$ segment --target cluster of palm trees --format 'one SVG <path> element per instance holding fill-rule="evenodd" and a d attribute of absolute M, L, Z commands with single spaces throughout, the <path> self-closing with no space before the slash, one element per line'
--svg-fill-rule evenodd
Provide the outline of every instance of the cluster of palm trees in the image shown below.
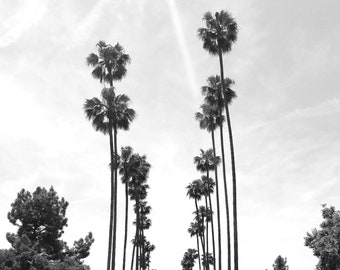
<path fill-rule="evenodd" d="M 212 148 L 205 151 L 201 150 L 200 156 L 194 158 L 197 170 L 205 174 L 199 179 L 195 180 L 187 186 L 187 195 L 191 198 L 195 200 L 195 217 L 188 230 L 191 236 L 196 236 L 196 240 L 197 250 L 193 249 L 189 249 L 184 255 L 182 262 L 183 269 L 192 269 L 195 263 L 195 259 L 199 257 L 199 269 L 209 270 L 211 265 L 216 270 L 216 261 L 218 261 L 218 269 L 222 270 L 222 256 L 227 255 L 227 264 L 228 270 L 231 270 L 231 244 L 229 203 L 225 159 L 223 127 L 226 120 L 229 139 L 231 167 L 232 191 L 233 237 L 234 270 L 238 270 L 237 193 L 234 147 L 229 107 L 236 95 L 231 88 L 234 83 L 233 80 L 224 77 L 223 54 L 230 52 L 233 44 L 237 40 L 238 26 L 233 17 L 227 12 L 223 10 L 212 15 L 210 12 L 204 13 L 203 19 L 206 27 L 198 29 L 198 36 L 203 42 L 203 48 L 209 52 L 212 56 L 218 56 L 220 69 L 220 75 L 210 76 L 207 80 L 207 85 L 202 87 L 202 94 L 204 98 L 204 102 L 200 107 L 201 111 L 196 113 L 195 117 L 198 122 L 201 129 L 207 130 L 211 135 Z M 222 168 L 224 201 L 226 221 L 227 251 L 222 254 L 221 233 L 222 232 L 221 223 L 220 190 L 217 166 L 222 162 Z M 216 190 L 217 223 L 218 257 L 216 253 L 213 210 L 211 200 L 212 193 Z M 215 130 L 219 129 L 221 152 L 221 158 L 216 155 Z M 209 177 L 209 171 L 213 171 L 215 180 Z M 198 202 L 204 198 L 204 205 L 198 207 Z M 212 255 L 209 251 L 209 246 L 212 246 Z M 209 242 L 209 232 L 210 231 L 212 240 Z M 203 253 L 201 257 L 200 253 L 201 249 Z"/>
<path fill-rule="evenodd" d="M 107 270 L 115 270 L 116 260 L 117 211 L 117 196 L 118 172 L 121 177 L 121 180 L 125 187 L 125 224 L 124 229 L 123 270 L 126 268 L 126 257 L 128 226 L 128 220 L 129 198 L 134 202 L 134 211 L 136 218 L 133 224 L 136 228 L 134 236 L 132 240 L 133 246 L 131 262 L 131 270 L 142 270 L 149 269 L 150 261 L 150 254 L 155 248 L 146 238 L 144 233 L 151 225 L 151 220 L 148 218 L 151 208 L 146 201 L 148 186 L 147 181 L 149 172 L 151 165 L 147 162 L 146 157 L 133 152 L 133 149 L 129 146 L 120 148 L 122 153 L 118 154 L 117 139 L 117 134 L 119 129 L 128 130 L 131 122 L 135 119 L 136 113 L 129 105 L 130 99 L 124 94 L 117 94 L 112 82 L 119 81 L 126 76 L 127 71 L 126 66 L 130 61 L 130 57 L 125 52 L 122 46 L 118 42 L 115 47 L 100 40 L 97 44 L 98 54 L 92 53 L 87 57 L 87 65 L 94 67 L 92 74 L 94 78 L 99 80 L 103 87 L 100 98 L 87 99 L 84 105 L 84 109 L 86 116 L 92 123 L 95 130 L 109 135 L 110 155 L 111 191 L 109 233 L 107 264 Z M 105 87 L 107 83 L 110 87 Z"/>

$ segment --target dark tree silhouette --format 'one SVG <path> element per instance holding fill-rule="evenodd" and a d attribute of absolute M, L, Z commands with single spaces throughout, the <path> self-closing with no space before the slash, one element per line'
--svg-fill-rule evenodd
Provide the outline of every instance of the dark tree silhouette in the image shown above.
<path fill-rule="evenodd" d="M 110 87 L 114 86 L 113 85 L 113 81 L 119 81 L 126 76 L 127 71 L 126 66 L 130 61 L 129 55 L 124 52 L 124 48 L 118 43 L 114 46 L 107 44 L 103 41 L 99 41 L 96 46 L 99 54 L 91 53 L 86 59 L 88 65 L 94 67 L 92 74 L 93 77 L 100 80 L 100 83 L 105 82 L 109 83 Z"/>
<path fill-rule="evenodd" d="M 327 207 L 323 205 L 322 213 L 323 221 L 320 225 L 320 229 L 313 229 L 311 233 L 307 233 L 307 235 L 305 238 L 305 245 L 313 250 L 313 253 L 319 260 L 317 267 L 318 270 L 335 270 L 340 269 L 340 211 L 336 210 L 333 206 Z"/>
<path fill-rule="evenodd" d="M 111 189 L 110 212 L 108 259 L 107 269 L 110 270 L 110 257 L 111 259 L 111 265 L 113 270 L 115 267 L 116 227 L 117 219 L 117 174 L 118 163 L 117 146 L 117 130 L 120 129 L 128 130 L 130 123 L 135 119 L 135 111 L 128 107 L 129 97 L 123 94 L 119 95 L 116 95 L 113 87 L 108 88 L 104 88 L 101 93 L 101 100 L 97 98 L 87 99 L 84 105 L 84 110 L 87 118 L 91 121 L 93 126 L 96 131 L 100 131 L 104 134 L 109 134 L 110 155 L 111 165 Z M 112 248 L 112 258 L 111 255 L 111 246 Z M 113 220 L 113 226 L 111 225 Z"/>
<path fill-rule="evenodd" d="M 52 187 L 48 191 L 44 188 L 39 187 L 32 193 L 23 189 L 19 192 L 10 212 L 8 214 L 8 218 L 11 223 L 18 227 L 17 233 L 7 233 L 7 239 L 12 247 L 7 250 L 0 250 L 0 269 L 25 270 L 37 269 L 46 270 L 54 269 L 77 270 L 82 270 L 89 269 L 83 263 L 83 259 L 89 256 L 89 251 L 94 240 L 90 232 L 86 237 L 74 242 L 74 246 L 70 248 L 66 243 L 60 239 L 67 225 L 66 210 L 69 203 L 62 198 L 60 200 L 57 194 Z"/>
<path fill-rule="evenodd" d="M 233 44 L 237 41 L 238 26 L 233 17 L 226 11 L 223 10 L 219 12 L 216 12 L 214 17 L 210 12 L 205 13 L 203 18 L 206 27 L 198 29 L 198 36 L 203 42 L 203 48 L 213 55 L 218 55 L 219 57 L 222 90 L 226 89 L 224 82 L 223 60 L 222 55 L 225 53 L 230 52 Z M 235 160 L 233 140 L 231 124 L 229 111 L 227 97 L 224 97 L 226 114 L 228 129 L 230 146 L 233 186 L 233 207 L 234 241 L 234 269 L 238 270 L 238 244 L 237 221 L 237 194 L 236 179 Z M 230 253 L 230 248 L 228 254 L 228 270 L 231 270 Z"/>
<path fill-rule="evenodd" d="M 289 270 L 289 268 L 287 264 L 287 258 L 280 257 L 282 256 L 280 254 L 275 260 L 273 266 L 273 270 Z"/>

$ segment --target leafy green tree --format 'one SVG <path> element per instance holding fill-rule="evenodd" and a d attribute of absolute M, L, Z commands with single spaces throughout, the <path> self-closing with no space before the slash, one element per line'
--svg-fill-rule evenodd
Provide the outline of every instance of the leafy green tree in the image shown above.
<path fill-rule="evenodd" d="M 327 207 L 323 205 L 322 213 L 323 221 L 320 225 L 320 229 L 314 228 L 311 233 L 308 232 L 305 238 L 305 245 L 313 250 L 313 253 L 319 260 L 317 267 L 318 270 L 336 270 L 340 269 L 340 211 L 336 210 L 334 206 Z"/>
<path fill-rule="evenodd" d="M 222 90 L 226 89 L 224 82 L 223 60 L 222 55 L 225 53 L 230 52 L 233 44 L 237 41 L 238 26 L 233 17 L 226 11 L 215 12 L 214 17 L 210 12 L 204 13 L 203 19 L 205 22 L 205 28 L 198 28 L 198 37 L 203 40 L 203 48 L 208 51 L 212 55 L 219 55 L 220 71 Z M 234 247 L 234 269 L 238 270 L 238 244 L 237 221 L 237 198 L 236 177 L 235 160 L 233 140 L 232 132 L 229 109 L 227 99 L 228 98 L 224 96 L 225 103 L 224 104 L 226 112 L 231 156 L 231 161 L 233 185 L 233 201 Z M 228 270 L 231 270 L 230 253 L 230 247 L 228 253 Z M 223 152 L 222 157 L 223 159 Z"/>
<path fill-rule="evenodd" d="M 117 133 L 118 129 L 128 130 L 130 124 L 134 119 L 136 114 L 134 110 L 128 107 L 129 97 L 123 94 L 119 95 L 115 95 L 114 87 L 104 88 L 101 93 L 101 100 L 97 98 L 87 99 L 84 105 L 84 110 L 87 117 L 92 123 L 95 130 L 103 133 L 104 134 L 109 134 L 110 155 L 111 163 L 111 189 L 110 212 L 109 237 L 107 270 L 110 270 L 110 257 L 111 261 L 112 269 L 114 270 L 115 266 L 116 240 L 117 207 L 117 174 L 118 164 L 117 145 Z M 112 259 L 111 256 L 111 246 L 112 248 Z M 112 221 L 114 222 L 112 227 Z"/>
<path fill-rule="evenodd" d="M 287 258 L 284 258 L 279 255 L 275 260 L 273 266 L 273 270 L 288 270 L 289 268 L 287 264 Z"/>
<path fill-rule="evenodd" d="M 60 200 L 52 186 L 49 190 L 39 187 L 32 193 L 23 189 L 18 194 L 16 200 L 11 204 L 12 208 L 8 215 L 9 222 L 18 227 L 17 233 L 7 233 L 6 237 L 12 247 L 8 250 L 0 250 L 0 269 L 5 270 L 9 269 L 16 270 L 30 270 L 34 269 L 41 270 L 55 270 L 59 269 L 72 270 L 84 270 L 89 268 L 83 264 L 83 259 L 88 257 L 90 248 L 94 240 L 90 232 L 86 237 L 74 242 L 74 246 L 70 248 L 66 243 L 60 239 L 67 224 L 66 211 L 68 204 L 62 197 Z"/>

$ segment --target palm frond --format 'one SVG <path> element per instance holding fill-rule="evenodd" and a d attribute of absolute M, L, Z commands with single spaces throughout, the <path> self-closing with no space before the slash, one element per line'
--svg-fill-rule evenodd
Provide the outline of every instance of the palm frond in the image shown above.
<path fill-rule="evenodd" d="M 93 53 L 91 53 L 86 59 L 87 65 L 92 66 L 96 66 L 98 63 L 99 59 L 98 55 L 97 55 Z"/>

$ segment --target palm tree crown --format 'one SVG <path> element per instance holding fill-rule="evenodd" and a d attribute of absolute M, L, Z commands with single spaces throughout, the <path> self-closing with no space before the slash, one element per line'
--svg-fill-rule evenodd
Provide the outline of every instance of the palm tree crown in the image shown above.
<path fill-rule="evenodd" d="M 112 81 L 118 81 L 125 77 L 127 72 L 126 65 L 130 63 L 130 59 L 129 55 L 124 52 L 124 48 L 118 43 L 114 46 L 107 44 L 103 41 L 100 41 L 97 43 L 98 55 L 92 52 L 86 59 L 88 65 L 94 67 L 92 74 L 93 77 L 100 80 L 100 82 L 107 82 L 112 86 Z"/>
<path fill-rule="evenodd" d="M 193 181 L 186 187 L 187 189 L 187 196 L 190 196 L 188 197 L 196 200 L 200 200 L 202 196 L 202 191 L 203 184 L 201 180 L 199 179 Z"/>
<path fill-rule="evenodd" d="M 199 123 L 201 129 L 205 129 L 209 132 L 215 131 L 217 127 L 221 125 L 225 120 L 225 117 L 222 115 L 220 115 L 216 107 L 217 106 L 212 106 L 207 103 L 205 103 L 200 106 L 202 112 L 196 112 L 195 115 L 195 119 L 200 122 Z"/>
<path fill-rule="evenodd" d="M 220 157 L 215 157 L 214 154 L 213 149 L 209 149 L 206 151 L 205 151 L 201 149 L 199 150 L 201 151 L 200 156 L 195 156 L 194 158 L 194 162 L 196 165 L 196 169 L 201 172 L 206 172 L 212 170 L 214 170 L 216 165 L 217 166 L 220 162 Z"/>
<path fill-rule="evenodd" d="M 226 11 L 223 10 L 219 12 L 216 12 L 214 17 L 210 12 L 204 13 L 203 19 L 206 25 L 206 28 L 198 28 L 198 34 L 199 38 L 203 40 L 203 48 L 207 50 L 210 54 L 215 55 L 222 53 L 229 52 L 231 49 L 233 43 L 237 41 L 238 26 L 233 17 Z"/>
<path fill-rule="evenodd" d="M 224 89 L 222 92 L 222 86 L 220 76 L 216 75 L 217 76 L 210 76 L 207 80 L 207 85 L 202 87 L 202 93 L 205 97 L 205 99 L 206 103 L 213 107 L 213 108 L 216 107 L 222 110 L 223 110 L 226 104 L 228 105 L 232 103 L 233 99 L 237 97 L 235 91 L 231 89 L 231 86 L 234 85 L 234 81 L 228 78 L 224 78 Z"/>
<path fill-rule="evenodd" d="M 104 88 L 101 93 L 101 100 L 97 98 L 87 99 L 84 105 L 84 110 L 86 115 L 89 120 L 92 120 L 92 124 L 96 131 L 100 131 L 106 134 L 109 132 L 109 129 L 118 128 L 128 130 L 130 124 L 133 120 L 135 118 L 136 114 L 134 110 L 128 107 L 128 104 L 130 100 L 129 97 L 123 94 L 117 96 L 114 91 L 114 87 L 109 88 Z"/>

